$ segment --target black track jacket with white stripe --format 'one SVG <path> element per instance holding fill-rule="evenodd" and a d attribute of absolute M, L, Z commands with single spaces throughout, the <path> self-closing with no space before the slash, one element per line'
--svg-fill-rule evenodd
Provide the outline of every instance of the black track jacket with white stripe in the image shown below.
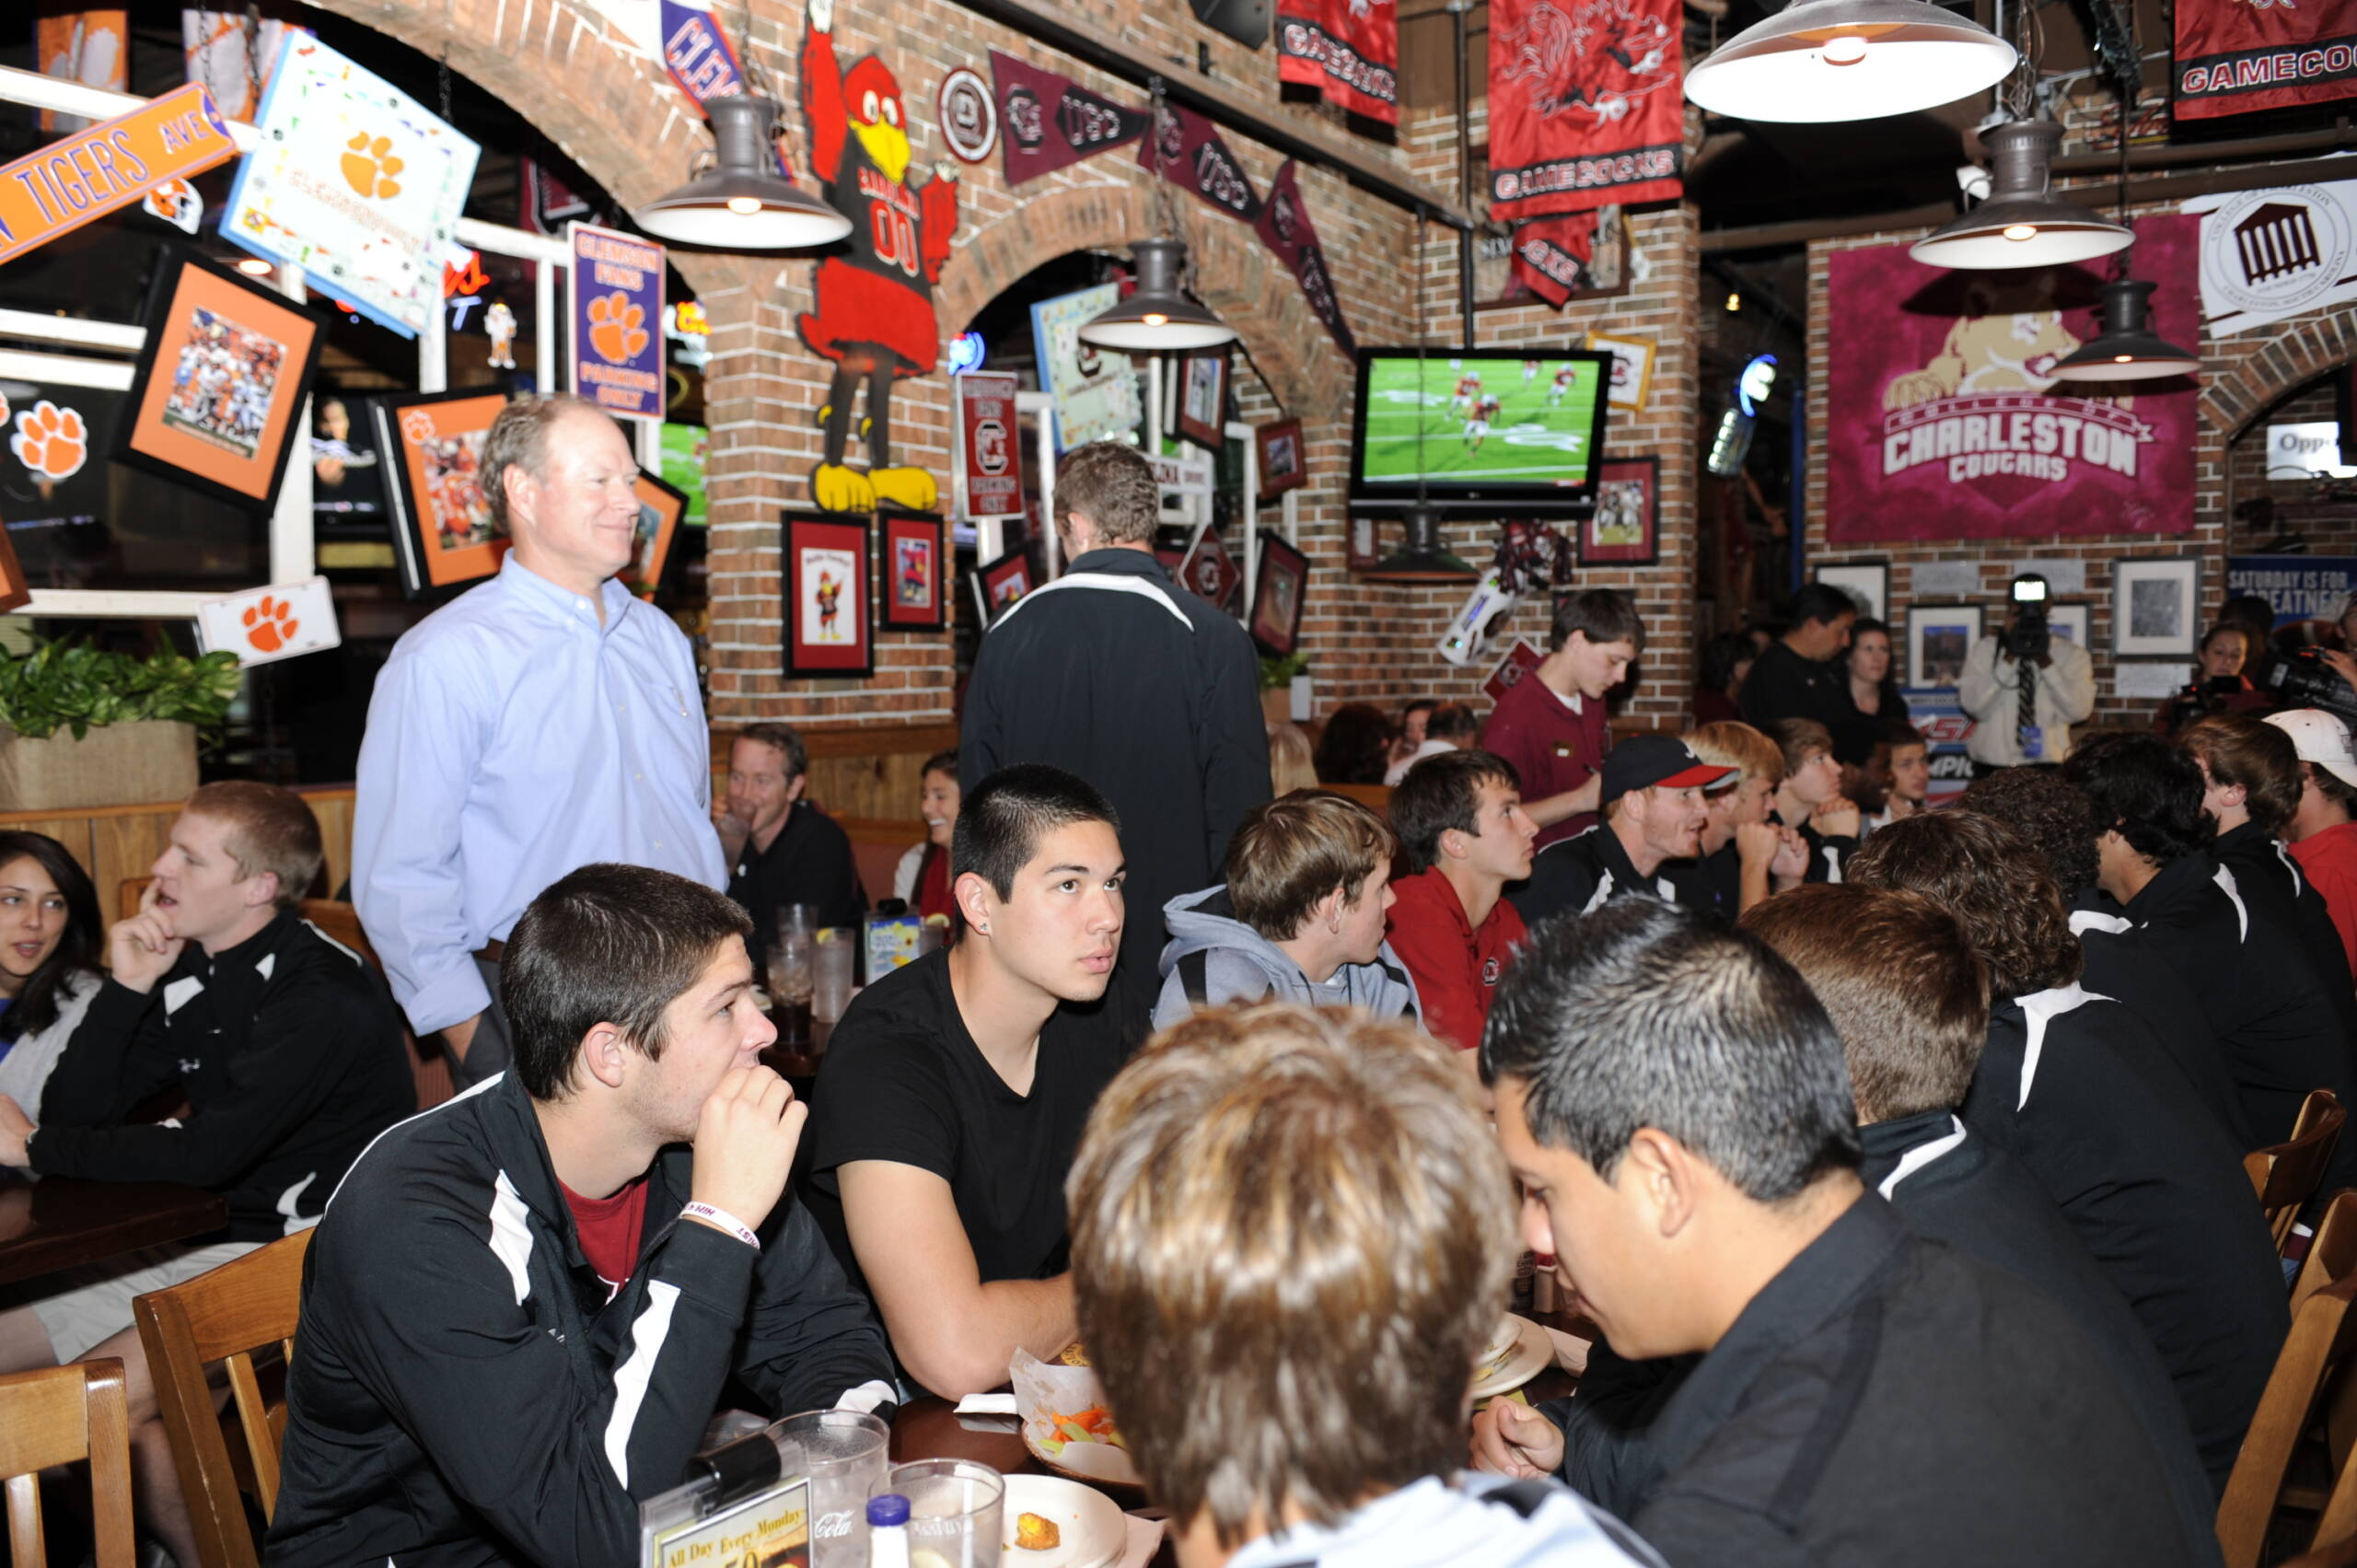
<path fill-rule="evenodd" d="M 865 1299 L 851 1289 L 811 1218 L 789 1191 L 760 1227 L 760 1252 L 714 1228 L 677 1218 L 691 1191 L 691 1151 L 674 1145 L 650 1168 L 644 1238 L 633 1276 L 615 1294 L 585 1260 L 527 1093 L 509 1073 L 391 1129 L 358 1160 L 334 1199 L 308 1255 L 301 1326 L 291 1366 L 281 1493 L 264 1559 L 273 1565 L 535 1563 L 565 1568 L 627 1568 L 637 1561 L 640 1502 L 678 1485 L 732 1373 L 778 1415 L 832 1406 L 844 1391 L 892 1375 L 885 1338 Z"/>

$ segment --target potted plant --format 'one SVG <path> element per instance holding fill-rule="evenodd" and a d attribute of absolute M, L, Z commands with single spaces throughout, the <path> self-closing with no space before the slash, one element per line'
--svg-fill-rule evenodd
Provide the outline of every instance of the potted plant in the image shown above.
<path fill-rule="evenodd" d="M 1297 652 L 1284 656 L 1262 656 L 1260 660 L 1260 681 L 1265 722 L 1271 726 L 1290 722 L 1294 712 L 1293 692 L 1296 680 L 1306 680 L 1309 661 L 1306 655 Z"/>
<path fill-rule="evenodd" d="M 197 786 L 197 730 L 219 730 L 240 687 L 241 672 L 236 654 L 223 651 L 190 657 L 165 645 L 145 657 L 99 649 L 82 643 L 39 641 L 22 656 L 0 656 L 0 809 L 38 810 L 177 801 Z"/>

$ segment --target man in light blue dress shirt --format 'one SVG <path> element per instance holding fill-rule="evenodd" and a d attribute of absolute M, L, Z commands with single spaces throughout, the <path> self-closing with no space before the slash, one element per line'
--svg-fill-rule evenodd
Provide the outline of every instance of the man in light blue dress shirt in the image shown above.
<path fill-rule="evenodd" d="M 417 1036 L 441 1031 L 461 1087 L 505 1070 L 509 1053 L 496 981 L 505 936 L 533 897 L 583 864 L 611 861 L 671 871 L 721 890 L 728 876 L 710 813 L 710 743 L 689 641 L 669 619 L 611 579 L 631 560 L 638 513 L 633 450 L 614 421 L 581 399 L 556 395 L 517 401 L 500 413 L 486 439 L 482 479 L 494 515 L 514 542 L 499 574 L 434 613 L 401 639 L 376 685 L 358 766 L 352 877 L 358 913 Z"/>

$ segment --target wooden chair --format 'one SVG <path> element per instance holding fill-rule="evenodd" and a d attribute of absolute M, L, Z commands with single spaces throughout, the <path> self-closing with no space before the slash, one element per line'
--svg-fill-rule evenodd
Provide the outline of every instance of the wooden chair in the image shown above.
<path fill-rule="evenodd" d="M 237 1474 L 207 1379 L 208 1367 L 224 1363 L 258 1504 L 265 1521 L 273 1515 L 279 1489 L 279 1455 L 286 1420 L 283 1401 L 266 1400 L 254 1365 L 254 1353 L 275 1344 L 291 1362 L 299 1313 L 302 1268 L 311 1236 L 308 1229 L 273 1242 L 187 1283 L 134 1298 L 134 1309 L 182 1491 L 192 1516 L 203 1568 L 258 1568 L 258 1548 L 246 1514 Z"/>
<path fill-rule="evenodd" d="M 2227 1568 L 2258 1568 L 2277 1508 L 2283 1503 L 2293 1454 L 2320 1408 L 2328 1411 L 2345 1403 L 2352 1392 L 2346 1374 L 2357 1339 L 2357 1314 L 2350 1310 L 2357 1296 L 2357 1273 L 2339 1279 L 2309 1295 L 2296 1315 L 2243 1442 L 2217 1514 L 2217 1532 Z"/>
<path fill-rule="evenodd" d="M 2333 1281 L 2357 1272 L 2357 1189 L 2344 1189 L 2328 1200 L 2319 1219 L 2309 1250 L 2293 1288 L 2290 1306 L 2294 1315 L 2308 1297 Z"/>
<path fill-rule="evenodd" d="M 2253 1151 L 2246 1156 L 2245 1166 L 2281 1250 L 2301 1210 L 2319 1188 L 2348 1116 L 2332 1091 L 2318 1088 L 2306 1097 L 2288 1143 Z"/>
<path fill-rule="evenodd" d="M 136 1558 L 124 1374 L 120 1359 L 109 1358 L 0 1376 L 0 1477 L 5 1479 L 11 1561 L 15 1568 L 43 1568 L 47 1561 L 38 1483 L 41 1469 L 87 1458 L 90 1464 L 97 1568 L 131 1568 Z"/>

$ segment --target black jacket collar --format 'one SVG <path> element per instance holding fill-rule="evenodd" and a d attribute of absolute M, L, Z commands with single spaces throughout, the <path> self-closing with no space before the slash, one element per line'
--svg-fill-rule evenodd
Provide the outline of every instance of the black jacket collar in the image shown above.
<path fill-rule="evenodd" d="M 2199 896 L 2199 890 L 2212 885 L 2217 869 L 2213 856 L 2204 850 L 2184 855 L 2165 866 L 2125 906 L 2125 916 L 2139 926 L 2152 922 L 2161 912 L 2189 897 Z"/>
<path fill-rule="evenodd" d="M 1069 572 L 1151 577 L 1168 587 L 1172 582 L 1171 577 L 1151 551 L 1128 548 L 1102 548 L 1090 551 L 1072 559 L 1066 567 Z"/>
<path fill-rule="evenodd" d="M 476 1092 L 484 1097 L 482 1116 L 496 1168 L 513 1187 L 528 1209 L 554 1233 L 563 1237 L 567 1262 L 577 1271 L 592 1271 L 581 1249 L 571 1210 L 553 1168 L 530 1097 L 512 1068 Z M 641 1248 L 642 1258 L 677 1219 L 673 1195 L 689 1191 L 689 1147 L 676 1144 L 662 1150 L 649 1171 L 648 1217 Z"/>

